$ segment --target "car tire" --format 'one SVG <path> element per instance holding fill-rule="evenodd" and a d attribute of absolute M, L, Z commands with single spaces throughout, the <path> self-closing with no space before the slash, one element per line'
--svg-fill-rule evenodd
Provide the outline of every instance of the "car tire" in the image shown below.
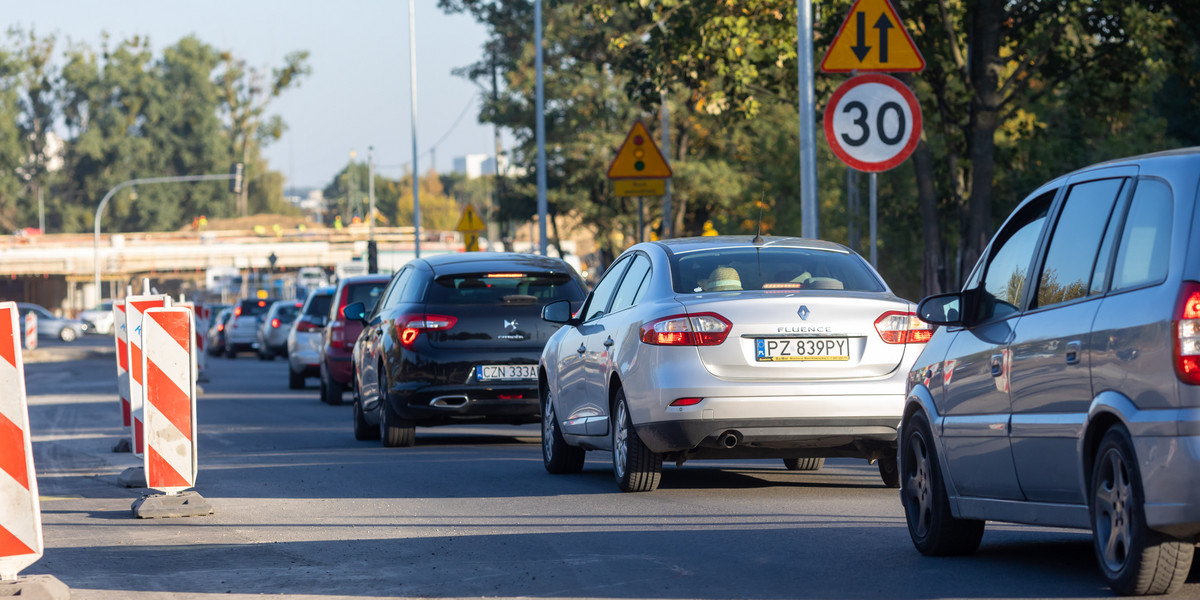
<path fill-rule="evenodd" d="M 1120 595 L 1156 595 L 1174 593 L 1183 585 L 1188 576 L 1195 548 L 1192 543 L 1184 542 L 1150 529 L 1145 522 L 1143 489 L 1132 441 L 1124 427 L 1116 425 L 1103 436 L 1095 456 L 1089 493 L 1089 500 L 1093 529 L 1093 547 L 1103 575 L 1112 589 Z"/>
<path fill-rule="evenodd" d="M 903 487 L 901 494 L 910 536 L 917 549 L 924 555 L 941 556 L 969 554 L 978 548 L 984 531 L 984 521 L 957 519 L 952 514 L 930 427 L 923 413 L 917 412 L 903 426 L 900 450 L 899 478 Z"/>
<path fill-rule="evenodd" d="M 77 332 L 73 329 L 69 327 L 64 327 L 60 332 L 59 337 L 61 341 L 69 343 L 75 341 L 78 337 Z"/>
<path fill-rule="evenodd" d="M 305 388 L 305 378 L 303 373 L 298 373 L 289 367 L 289 376 L 288 380 L 289 388 L 295 390 Z"/>
<path fill-rule="evenodd" d="M 621 490 L 627 492 L 646 492 L 655 490 L 660 483 L 662 464 L 662 455 L 651 451 L 644 444 L 633 427 L 626 396 L 623 389 L 618 389 L 614 403 L 612 422 L 612 455 L 614 476 Z"/>
<path fill-rule="evenodd" d="M 273 361 L 276 356 L 272 353 L 265 353 L 261 350 L 257 351 L 258 358 L 262 361 Z"/>
<path fill-rule="evenodd" d="M 342 404 L 343 395 L 345 390 L 345 386 L 334 380 L 326 372 L 322 376 L 322 383 L 321 387 L 322 401 L 331 405 L 338 405 Z"/>
<path fill-rule="evenodd" d="M 353 408 L 353 430 L 355 439 L 359 441 L 372 441 L 381 439 L 381 428 L 368 424 L 365 419 L 365 415 L 362 406 L 361 399 L 355 398 Z"/>
<path fill-rule="evenodd" d="M 383 447 L 410 447 L 415 445 L 415 425 L 413 421 L 401 418 L 392 411 L 389 400 L 389 387 L 385 370 L 381 366 L 379 376 L 379 394 L 380 416 L 379 433 Z"/>
<path fill-rule="evenodd" d="M 235 347 L 231 346 L 227 346 L 224 353 L 225 354 L 225 358 L 230 359 L 236 359 L 238 353 Z"/>
<path fill-rule="evenodd" d="M 542 407 L 542 450 L 544 467 L 550 474 L 572 474 L 579 473 L 583 468 L 586 458 L 586 453 L 584 449 L 572 446 L 566 443 L 559 428 L 551 397 L 549 390 L 543 390 L 545 401 Z"/>
<path fill-rule="evenodd" d="M 900 487 L 900 482 L 898 460 L 896 456 L 892 455 L 888 455 L 877 460 L 878 470 L 885 487 L 894 489 Z"/>
<path fill-rule="evenodd" d="M 786 458 L 782 459 L 786 469 L 792 471 L 820 471 L 824 464 L 826 458 Z"/>

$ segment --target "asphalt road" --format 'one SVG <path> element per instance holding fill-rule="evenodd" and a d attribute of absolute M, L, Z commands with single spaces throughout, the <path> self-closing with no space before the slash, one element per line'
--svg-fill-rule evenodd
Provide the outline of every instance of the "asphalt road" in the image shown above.
<path fill-rule="evenodd" d="M 200 469 L 196 489 L 216 508 L 212 516 L 177 519 L 135 520 L 129 506 L 141 492 L 117 487 L 117 475 L 136 460 L 110 450 L 121 434 L 110 338 L 91 336 L 75 345 L 46 345 L 38 362 L 26 366 L 46 548 L 45 557 L 22 574 L 53 574 L 72 588 L 72 598 L 192 598 L 279 595 L 303 598 L 445 597 L 764 598 L 1077 598 L 1113 596 L 1100 580 L 1087 533 L 990 524 L 979 552 L 972 557 L 935 559 L 919 556 L 908 537 L 896 491 L 882 487 L 875 468 L 857 460 L 831 460 L 820 473 L 788 473 L 778 461 L 697 462 L 665 467 L 661 489 L 647 495 L 617 492 L 607 453 L 591 453 L 582 475 L 551 476 L 542 469 L 537 426 L 419 428 L 416 448 L 394 449 L 352 439 L 349 406 L 321 405 L 315 389 L 288 391 L 284 361 L 262 362 L 247 354 L 236 360 L 211 359 L 198 410 Z M 1200 569 L 1195 569 L 1180 597 L 1200 597 Z"/>

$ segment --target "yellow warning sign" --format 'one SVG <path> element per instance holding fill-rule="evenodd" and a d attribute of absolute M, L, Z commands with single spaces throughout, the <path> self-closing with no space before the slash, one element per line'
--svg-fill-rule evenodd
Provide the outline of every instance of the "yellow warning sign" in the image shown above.
<path fill-rule="evenodd" d="M 821 70 L 825 72 L 875 71 L 880 72 L 917 72 L 925 69 L 925 61 L 889 0 L 856 0 L 833 40 L 821 64 Z"/>
<path fill-rule="evenodd" d="M 464 233 L 464 247 L 466 252 L 475 252 L 479 251 L 479 235 L 475 233 Z"/>
<path fill-rule="evenodd" d="M 472 205 L 468 204 L 465 208 L 455 230 L 461 232 L 474 232 L 483 231 L 487 230 L 486 226 L 476 213 Z"/>
<path fill-rule="evenodd" d="M 608 179 L 663 179 L 672 177 L 672 170 L 661 153 L 641 121 L 636 121 L 627 135 L 608 171 Z"/>
<path fill-rule="evenodd" d="M 666 183 L 664 179 L 619 179 L 613 181 L 613 191 L 615 196 L 622 197 L 648 197 L 661 196 L 665 195 L 665 191 Z"/>

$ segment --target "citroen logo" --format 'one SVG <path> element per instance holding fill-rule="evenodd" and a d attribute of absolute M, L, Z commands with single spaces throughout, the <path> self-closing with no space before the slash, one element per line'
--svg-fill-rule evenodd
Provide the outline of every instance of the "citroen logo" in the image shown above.
<path fill-rule="evenodd" d="M 510 321 L 508 320 L 504 320 L 504 327 L 509 329 L 511 331 L 515 331 L 516 327 L 518 326 L 518 322 L 515 320 Z"/>
<path fill-rule="evenodd" d="M 798 309 L 798 314 L 802 320 L 807 320 L 810 313 L 809 307 L 803 305 Z"/>

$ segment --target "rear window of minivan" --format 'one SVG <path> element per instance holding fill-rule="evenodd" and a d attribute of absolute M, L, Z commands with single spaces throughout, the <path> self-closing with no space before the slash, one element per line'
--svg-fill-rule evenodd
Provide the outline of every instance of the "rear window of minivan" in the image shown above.
<path fill-rule="evenodd" d="M 265 314 L 268 310 L 273 301 L 269 300 L 243 300 L 238 304 L 237 316 L 260 316 Z"/>
<path fill-rule="evenodd" d="M 578 282 L 566 273 L 511 272 L 507 273 L 485 273 L 446 275 L 435 278 L 434 283 L 426 292 L 427 304 L 470 304 L 479 305 L 494 304 L 543 304 L 557 300 L 582 301 L 585 294 Z"/>

